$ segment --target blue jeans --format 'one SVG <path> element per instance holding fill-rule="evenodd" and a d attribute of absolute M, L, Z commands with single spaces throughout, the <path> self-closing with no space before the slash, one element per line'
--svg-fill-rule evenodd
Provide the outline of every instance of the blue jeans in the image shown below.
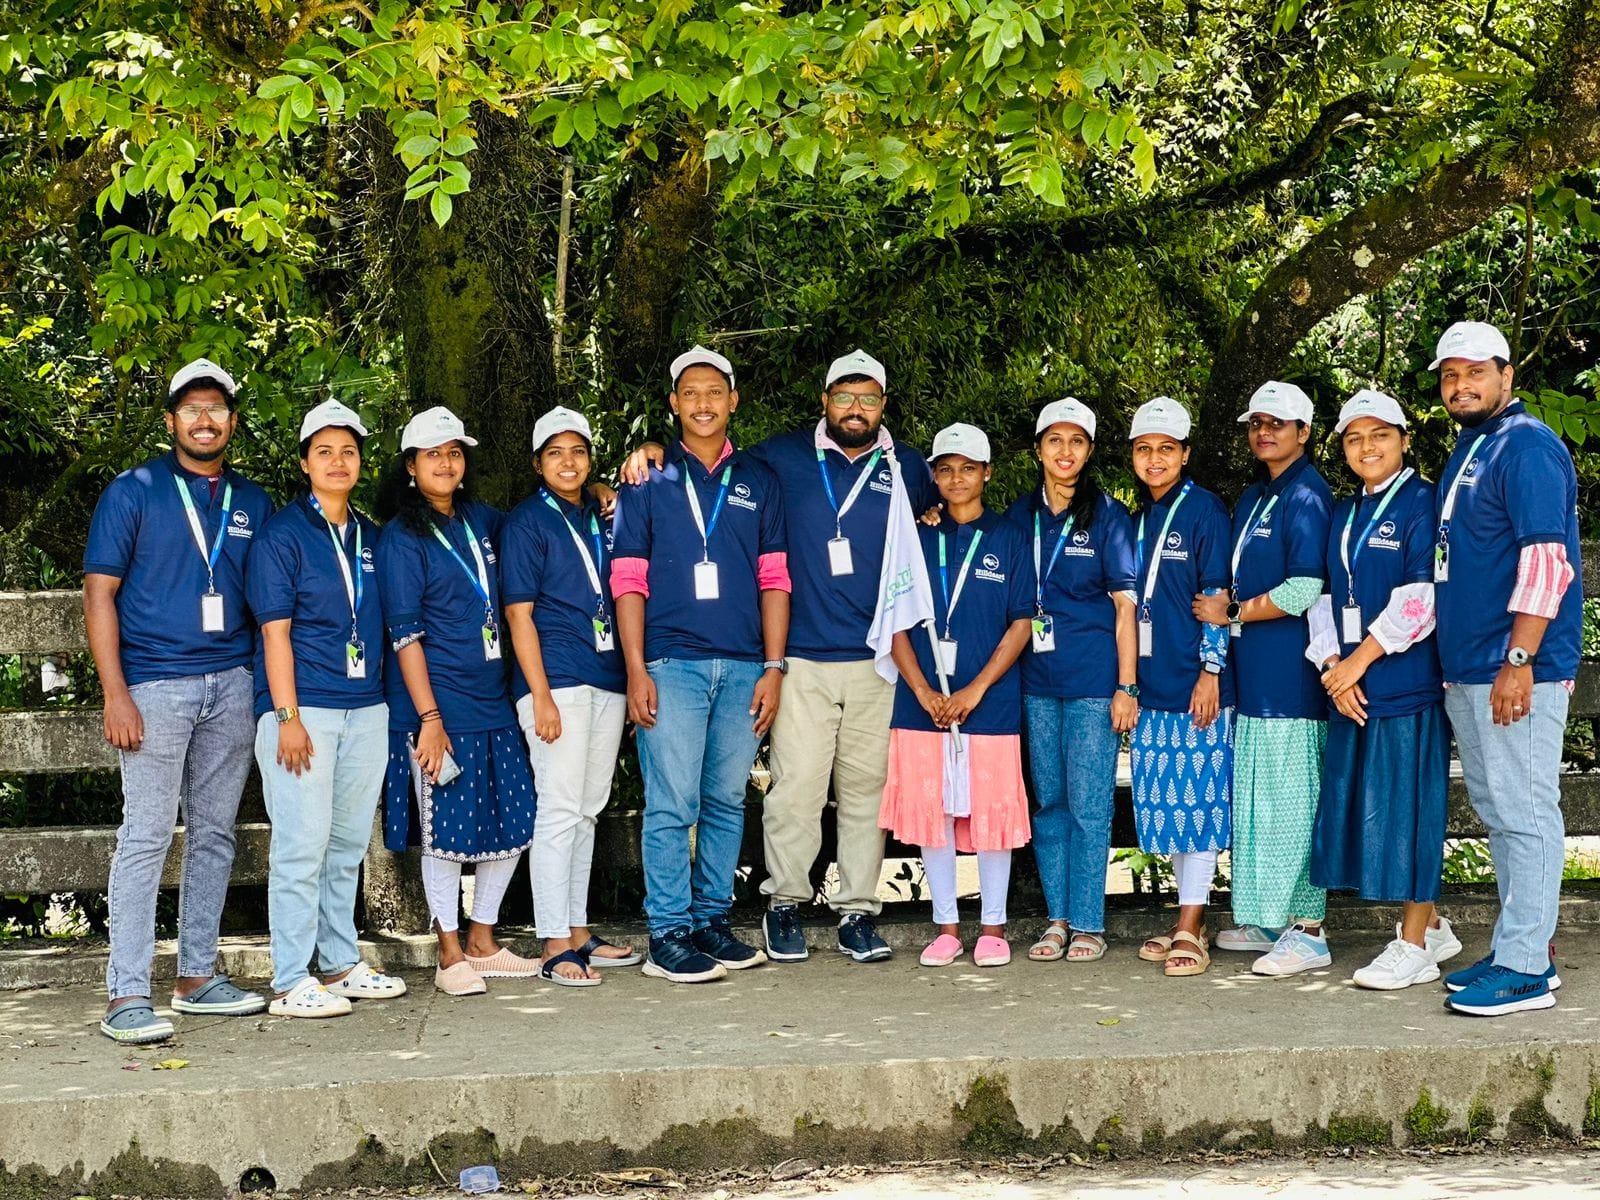
<path fill-rule="evenodd" d="M 752 728 L 751 700 L 762 670 L 759 664 L 725 659 L 698 660 L 660 659 L 646 665 L 659 693 L 655 727 L 638 730 L 639 755 L 645 790 L 642 855 L 646 886 L 645 908 L 651 935 L 702 927 L 729 910 L 742 840 L 746 785 L 760 739 Z M 689 837 L 690 827 L 697 827 L 695 851 L 691 867 Z"/>
<path fill-rule="evenodd" d="M 1490 705 L 1491 684 L 1451 684 L 1444 696 L 1471 802 L 1487 830 L 1501 907 L 1491 940 L 1495 963 L 1525 974 L 1540 974 L 1549 966 L 1548 945 L 1554 935 L 1564 863 L 1564 824 L 1560 804 L 1560 764 L 1569 697 L 1561 683 L 1547 682 L 1534 684 L 1530 712 L 1511 726 L 1494 725 Z"/>
<path fill-rule="evenodd" d="M 186 832 L 180 877 L 178 968 L 179 977 L 210 977 L 215 971 L 220 921 L 235 855 L 235 824 L 242 788 L 249 770 L 254 688 L 249 670 L 240 667 L 225 672 L 150 681 L 128 689 L 143 720 L 144 738 L 139 750 L 120 752 L 125 807 L 109 875 L 108 894 L 111 946 L 106 978 L 108 996 L 150 996 L 157 898 L 164 866 L 181 809 Z"/>
<path fill-rule="evenodd" d="M 297 777 L 277 763 L 278 725 L 274 714 L 265 714 L 258 720 L 255 747 L 271 829 L 268 904 L 275 993 L 285 993 L 306 977 L 314 950 L 322 973 L 334 976 L 360 962 L 354 911 L 359 872 L 371 835 L 387 762 L 387 706 L 381 703 L 356 709 L 301 708 L 300 719 L 310 736 L 313 755 L 310 768 Z"/>
<path fill-rule="evenodd" d="M 1040 696 L 1024 696 L 1032 781 L 1039 807 L 1033 819 L 1032 842 L 1051 921 L 1066 921 L 1074 931 L 1103 933 L 1106 883 L 1119 737 L 1111 728 L 1110 698 L 1064 699 Z"/>

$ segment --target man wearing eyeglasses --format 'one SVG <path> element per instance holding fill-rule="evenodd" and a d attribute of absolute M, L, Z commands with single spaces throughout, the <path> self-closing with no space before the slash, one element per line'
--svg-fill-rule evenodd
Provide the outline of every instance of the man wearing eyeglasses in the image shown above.
<path fill-rule="evenodd" d="M 255 736 L 251 663 L 256 631 L 244 599 L 244 565 L 254 535 L 274 510 L 263 489 L 224 466 L 224 453 L 237 425 L 235 380 L 217 364 L 199 358 L 179 370 L 170 380 L 164 418 L 173 449 L 116 477 L 103 493 L 93 516 L 84 563 L 84 606 L 88 639 L 105 695 L 104 737 L 120 754 L 125 807 L 110 872 L 108 895 L 111 948 L 107 970 L 108 1006 L 100 1030 L 115 1041 L 139 1045 L 172 1037 L 173 1024 L 150 1004 L 157 893 L 180 810 L 185 829 L 179 908 L 178 972 L 172 1009 L 192 1015 L 245 1015 L 265 1009 L 264 997 L 243 991 L 215 971 L 220 920 L 235 853 L 234 824 Z"/>

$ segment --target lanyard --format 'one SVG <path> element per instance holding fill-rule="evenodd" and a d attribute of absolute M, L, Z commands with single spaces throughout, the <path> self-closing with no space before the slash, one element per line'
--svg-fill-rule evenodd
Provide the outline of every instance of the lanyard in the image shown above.
<path fill-rule="evenodd" d="M 489 588 L 488 572 L 475 534 L 464 514 L 461 520 L 476 563 L 476 573 L 466 563 L 444 533 L 436 523 L 432 526 L 434 536 L 463 570 L 479 595 L 492 619 L 493 605 Z"/>
<path fill-rule="evenodd" d="M 1354 567 L 1387 506 L 1414 472 L 1407 466 L 1386 490 L 1360 537 L 1352 554 L 1350 547 L 1350 534 L 1361 497 L 1359 493 L 1354 499 L 1342 533 L 1340 549 L 1342 564 L 1347 575 L 1348 603 L 1354 606 Z"/>
<path fill-rule="evenodd" d="M 982 530 L 974 530 L 973 538 L 960 568 L 955 587 L 952 593 L 949 582 L 946 553 L 946 536 L 942 529 L 939 533 L 939 559 L 941 586 L 946 609 L 945 631 L 947 640 L 950 636 L 951 621 L 956 606 L 959 602 L 970 567 L 982 536 Z"/>
<path fill-rule="evenodd" d="M 1256 517 L 1256 509 L 1260 506 L 1261 498 L 1257 499 L 1246 522 L 1245 531 L 1236 544 L 1232 556 L 1232 574 L 1236 581 L 1244 548 L 1257 531 L 1266 521 L 1280 496 L 1274 495 L 1267 503 L 1259 518 Z"/>
<path fill-rule="evenodd" d="M 195 544 L 207 566 L 208 576 L 208 594 L 215 594 L 214 571 L 225 535 L 228 515 L 231 510 L 232 481 L 225 483 L 222 501 L 221 516 L 215 540 L 208 554 L 202 524 L 188 487 L 182 479 L 174 475 L 174 481 L 180 495 Z"/>
<path fill-rule="evenodd" d="M 1193 480 L 1186 481 L 1171 505 L 1160 532 L 1143 593 L 1142 606 L 1144 614 L 1148 616 L 1149 606 L 1155 591 L 1162 560 L 1162 551 L 1171 525 L 1178 509 L 1193 486 Z M 1136 546 L 1136 579 L 1143 565 L 1145 524 L 1145 514 L 1141 514 L 1138 527 Z"/>
<path fill-rule="evenodd" d="M 1048 566 L 1041 569 L 1041 513 L 1036 509 L 1034 516 L 1033 555 L 1036 577 L 1036 608 L 1039 613 L 1043 614 L 1042 593 L 1045 582 L 1052 571 L 1060 555 L 1066 539 L 1072 531 L 1076 518 L 1069 514 L 1055 542 Z"/>
<path fill-rule="evenodd" d="M 540 493 L 546 504 L 557 513 L 575 544 L 584 563 L 591 587 L 595 591 L 599 607 L 603 610 L 604 596 L 598 565 L 603 562 L 602 549 L 602 539 L 598 522 L 593 513 L 589 515 L 590 534 L 595 542 L 592 556 L 589 547 L 577 530 L 567 519 L 559 504 L 544 488 Z"/>
<path fill-rule="evenodd" d="M 1440 512 L 1439 539 L 1441 545 L 1447 541 L 1447 536 L 1457 499 L 1457 495 L 1463 479 L 1475 460 L 1477 454 L 1487 435 L 1479 434 L 1472 444 L 1465 459 L 1453 478 L 1447 492 Z"/>
<path fill-rule="evenodd" d="M 328 519 L 315 495 L 311 494 L 309 498 L 311 505 L 324 520 L 334 547 L 351 610 L 352 622 L 352 640 L 358 627 L 357 614 L 362 603 L 364 588 L 363 576 L 359 569 L 353 572 L 338 533 Z M 358 563 L 362 557 L 362 531 L 359 519 L 351 512 L 348 519 L 355 523 L 355 553 Z"/>
<path fill-rule="evenodd" d="M 846 499 L 842 507 L 838 504 L 826 464 L 825 451 L 819 448 L 816 452 L 825 492 L 836 517 L 836 536 L 842 536 L 842 519 L 854 504 L 867 482 L 873 475 L 876 466 L 882 455 L 882 448 L 875 449 Z"/>
<path fill-rule="evenodd" d="M 723 470 L 717 496 L 708 525 L 703 515 L 696 488 L 692 478 L 692 470 L 685 461 L 683 470 L 691 513 L 697 528 L 702 535 L 703 547 L 703 561 L 709 561 L 709 538 L 715 529 L 727 495 L 731 473 L 731 463 Z"/>

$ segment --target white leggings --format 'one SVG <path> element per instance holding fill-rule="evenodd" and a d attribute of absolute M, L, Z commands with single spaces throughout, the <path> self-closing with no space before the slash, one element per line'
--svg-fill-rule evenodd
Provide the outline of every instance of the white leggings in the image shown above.
<path fill-rule="evenodd" d="M 941 847 L 921 847 L 921 853 L 933 908 L 934 924 L 953 924 L 958 923 L 956 873 L 955 818 L 946 816 L 945 844 Z M 1002 925 L 1006 923 L 1012 851 L 977 851 L 981 904 L 981 922 L 986 925 Z"/>
<path fill-rule="evenodd" d="M 462 863 L 424 854 L 421 860 L 421 873 L 430 913 L 441 932 L 457 932 L 461 893 Z M 498 923 L 500 905 L 521 858 L 520 854 L 514 857 L 481 861 L 475 864 L 475 882 L 471 921 L 491 926 Z"/>
<path fill-rule="evenodd" d="M 1218 851 L 1199 851 L 1186 853 L 1173 853 L 1171 857 L 1176 881 L 1180 906 L 1206 905 L 1209 901 L 1218 855 Z"/>

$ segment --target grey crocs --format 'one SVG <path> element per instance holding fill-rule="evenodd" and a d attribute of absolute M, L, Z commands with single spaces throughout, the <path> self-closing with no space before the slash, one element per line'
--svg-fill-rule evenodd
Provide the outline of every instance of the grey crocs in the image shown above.
<path fill-rule="evenodd" d="M 174 1028 L 170 1020 L 157 1014 L 147 999 L 136 999 L 125 1003 L 109 1011 L 100 1022 L 101 1033 L 117 1042 L 124 1044 L 143 1044 L 163 1041 L 173 1036 Z"/>
<path fill-rule="evenodd" d="M 219 1016 L 250 1015 L 264 1011 L 268 1005 L 264 996 L 245 991 L 232 984 L 227 976 L 218 974 L 186 997 L 172 996 L 171 1007 L 177 1012 L 189 1015 L 210 1015 Z"/>

